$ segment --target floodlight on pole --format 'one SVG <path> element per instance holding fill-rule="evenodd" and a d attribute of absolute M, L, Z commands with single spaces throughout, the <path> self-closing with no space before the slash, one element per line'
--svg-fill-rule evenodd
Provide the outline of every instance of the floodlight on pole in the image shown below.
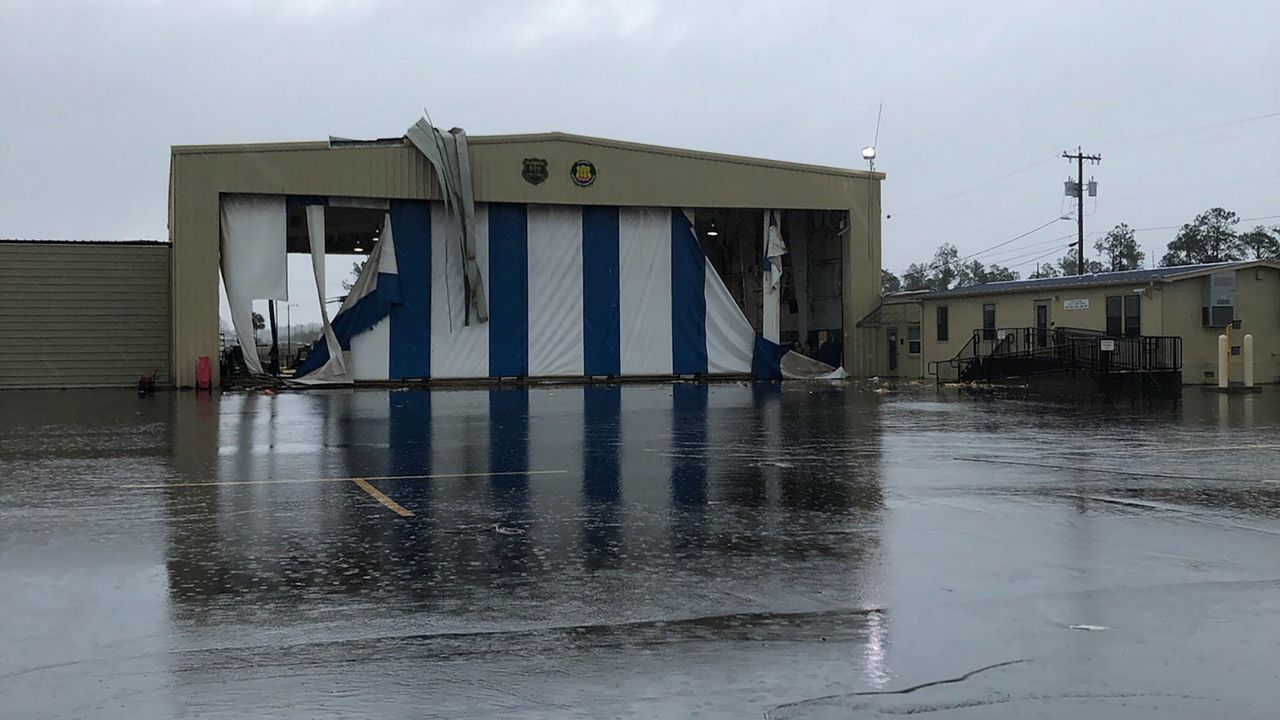
<path fill-rule="evenodd" d="M 863 159 L 867 161 L 870 170 L 874 170 L 874 162 L 876 155 L 876 150 L 874 145 L 870 145 L 863 148 L 861 152 Z"/>

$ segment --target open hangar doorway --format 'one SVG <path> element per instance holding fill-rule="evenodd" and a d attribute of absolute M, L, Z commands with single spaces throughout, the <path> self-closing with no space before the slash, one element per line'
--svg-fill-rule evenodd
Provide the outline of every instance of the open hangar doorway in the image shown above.
<path fill-rule="evenodd" d="M 285 240 L 288 298 L 277 300 L 253 300 L 255 350 L 264 371 L 277 377 L 290 377 L 323 333 L 321 303 L 326 306 L 331 321 L 343 302 L 363 263 L 379 241 L 387 213 L 387 201 L 351 199 L 346 201 L 330 199 L 323 207 L 325 224 L 324 279 L 322 291 L 317 285 L 307 223 L 307 207 L 313 199 L 290 197 L 286 203 Z M 220 316 L 221 358 L 223 381 L 248 374 L 236 334 L 231 325 L 231 313 L 225 289 L 222 285 Z"/>
<path fill-rule="evenodd" d="M 837 210 L 781 210 L 773 213 L 787 251 L 782 256 L 782 274 L 779 286 L 779 344 L 834 367 L 843 365 L 843 271 L 848 212 Z M 756 332 L 762 333 L 764 326 L 766 209 L 696 208 L 694 212 L 695 230 L 707 257 Z"/>
<path fill-rule="evenodd" d="M 325 226 L 325 284 L 322 300 L 332 321 L 382 234 L 388 210 L 387 201 L 361 201 L 353 199 L 341 204 L 334 198 L 324 206 Z M 311 293 L 291 302 L 306 303 L 315 309 L 303 339 L 295 338 L 283 374 L 291 376 L 323 333 L 319 312 L 320 300 L 314 287 L 314 274 L 308 271 L 307 276 L 312 279 Z M 305 270 L 310 270 L 311 252 L 305 205 L 291 202 L 288 207 L 286 248 L 290 259 L 300 257 Z"/>

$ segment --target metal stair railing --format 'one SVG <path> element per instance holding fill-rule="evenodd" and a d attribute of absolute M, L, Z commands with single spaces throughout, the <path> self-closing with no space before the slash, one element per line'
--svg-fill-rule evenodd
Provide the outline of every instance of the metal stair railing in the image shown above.
<path fill-rule="evenodd" d="M 970 340 L 952 359 L 929 362 L 929 371 L 939 383 L 1016 376 L 1064 370 L 1084 370 L 1096 372 L 1158 372 L 1179 371 L 1182 366 L 1181 338 L 1174 336 L 1111 336 L 1102 331 L 1065 327 L 1047 328 L 1023 327 L 975 330 Z"/>

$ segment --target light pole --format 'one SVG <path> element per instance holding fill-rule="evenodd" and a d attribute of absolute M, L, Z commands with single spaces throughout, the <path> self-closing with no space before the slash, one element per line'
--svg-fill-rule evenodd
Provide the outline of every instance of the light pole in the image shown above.
<path fill-rule="evenodd" d="M 293 354 L 291 328 L 291 308 L 297 306 L 297 303 L 289 303 L 286 307 L 287 340 L 287 346 L 286 357 L 292 357 Z"/>

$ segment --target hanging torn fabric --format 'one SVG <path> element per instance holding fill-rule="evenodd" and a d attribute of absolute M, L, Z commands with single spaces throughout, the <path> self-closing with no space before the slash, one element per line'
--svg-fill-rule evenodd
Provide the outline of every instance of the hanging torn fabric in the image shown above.
<path fill-rule="evenodd" d="M 336 346 L 340 349 L 333 356 L 342 356 L 342 351 L 350 350 L 352 338 L 372 328 L 389 315 L 393 305 L 400 303 L 400 287 L 391 219 L 388 213 L 384 219 L 379 241 L 375 243 L 361 272 L 332 321 L 331 330 L 318 340 L 306 359 L 297 369 L 295 379 L 309 378 L 315 372 L 319 382 L 351 382 L 354 376 L 344 359 L 343 371 L 347 375 L 341 379 L 320 380 L 320 374 L 330 363 L 330 349 Z"/>
<path fill-rule="evenodd" d="M 325 204 L 307 204 L 306 209 L 307 228 L 313 268 L 321 314 L 323 336 L 327 348 L 341 347 L 330 321 L 328 310 L 325 301 L 326 288 L 325 277 L 325 258 L 326 254 L 325 241 Z M 324 364 L 302 376 L 295 376 L 291 383 L 304 385 L 323 384 L 349 384 L 353 382 L 353 378 L 347 367 L 346 361 L 343 351 L 331 352 Z"/>
<path fill-rule="evenodd" d="M 469 325 L 473 315 L 480 324 L 489 320 L 487 298 L 477 256 L 475 229 L 475 208 L 468 146 L 465 131 L 455 127 L 445 135 L 423 118 L 406 131 L 406 137 L 431 163 L 439 182 L 446 218 L 446 242 L 458 246 L 462 261 L 462 288 L 459 294 L 465 311 L 462 322 Z"/>
<path fill-rule="evenodd" d="M 782 258 L 788 251 L 781 234 L 780 225 L 781 211 L 771 210 L 768 213 L 764 265 L 765 270 L 768 275 L 769 288 L 776 290 L 781 282 L 783 272 L 782 265 Z"/>
<path fill-rule="evenodd" d="M 263 369 L 258 354 L 252 316 L 254 300 L 288 300 L 287 283 L 287 218 L 285 197 L 269 195 L 232 195 L 222 196 L 220 204 L 220 264 L 235 331 L 240 344 L 247 369 L 254 374 L 263 374 Z"/>

